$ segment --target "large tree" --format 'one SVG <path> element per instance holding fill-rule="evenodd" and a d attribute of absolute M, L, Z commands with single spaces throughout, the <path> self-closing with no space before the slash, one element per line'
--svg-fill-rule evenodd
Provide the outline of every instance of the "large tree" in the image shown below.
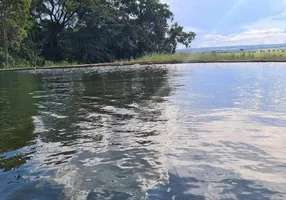
<path fill-rule="evenodd" d="M 191 32 L 185 32 L 181 26 L 174 22 L 174 17 L 167 4 L 162 3 L 158 0 L 54 0 L 32 0 L 32 15 L 37 26 L 34 30 L 36 36 L 34 42 L 38 44 L 42 44 L 42 54 L 45 59 L 58 61 L 67 60 L 87 63 L 96 62 L 102 62 L 134 58 L 147 54 L 154 53 L 174 53 L 179 42 L 188 47 L 195 37 L 195 33 Z"/>
<path fill-rule="evenodd" d="M 20 43 L 27 35 L 28 21 L 30 17 L 30 1 L 28 0 L 0 0 L 0 27 L 3 45 L 5 64 L 6 68 L 8 65 L 9 54 L 8 52 L 9 46 L 18 47 Z"/>
<path fill-rule="evenodd" d="M 59 46 L 58 39 L 60 33 L 64 32 L 64 30 L 70 28 L 74 28 L 78 21 L 78 13 L 82 11 L 85 7 L 92 6 L 96 0 L 79 0 L 81 1 L 75 0 L 32 0 L 32 8 L 31 12 L 38 26 L 45 36 L 44 39 L 43 53 L 46 58 L 59 60 L 61 59 Z"/>
<path fill-rule="evenodd" d="M 183 27 L 173 22 L 173 14 L 169 9 L 168 5 L 161 3 L 157 0 L 116 0 L 112 1 L 102 1 L 99 5 L 97 4 L 81 10 L 78 14 L 78 21 L 74 28 L 77 31 L 68 31 L 70 32 L 61 36 L 61 52 L 70 58 L 84 62 L 99 62 L 112 61 L 118 59 L 126 59 L 133 58 L 154 52 L 161 53 L 174 53 L 178 43 L 181 43 L 188 47 L 195 37 L 195 33 L 191 32 L 184 32 Z"/>

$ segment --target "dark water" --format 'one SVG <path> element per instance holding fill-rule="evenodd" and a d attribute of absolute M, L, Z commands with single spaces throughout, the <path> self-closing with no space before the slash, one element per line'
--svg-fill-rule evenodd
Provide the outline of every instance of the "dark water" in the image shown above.
<path fill-rule="evenodd" d="M 45 200 L 51 199 L 98 200 L 138 200 L 142 199 L 159 200 L 224 199 L 260 200 L 271 199 L 286 199 L 286 64 L 193 64 L 191 65 L 175 65 L 147 67 L 125 67 L 5 72 L 0 72 L 0 200 L 34 199 Z"/>

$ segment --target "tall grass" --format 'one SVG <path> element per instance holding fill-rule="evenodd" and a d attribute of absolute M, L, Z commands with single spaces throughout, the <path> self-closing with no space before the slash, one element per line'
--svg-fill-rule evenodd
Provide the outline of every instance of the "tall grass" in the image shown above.
<path fill-rule="evenodd" d="M 286 61 L 286 49 L 266 49 L 268 50 L 248 51 L 244 51 L 235 53 L 233 52 L 225 52 L 191 53 L 162 54 L 155 54 L 147 55 L 137 59 L 132 59 L 128 61 L 118 61 L 113 63 L 97 64 L 98 67 L 104 65 L 108 66 L 113 64 L 114 65 L 118 64 L 119 65 L 138 63 L 151 62 L 162 62 L 166 63 L 171 62 L 169 63 L 176 62 L 194 62 L 199 61 L 197 62 L 228 61 Z M 36 66 L 30 62 L 23 60 L 11 60 L 9 68 L 29 68 L 34 67 L 38 68 L 45 67 L 51 68 L 56 67 L 64 67 L 79 66 L 77 67 L 92 66 L 90 65 L 85 65 L 80 63 L 74 62 L 63 61 L 59 62 L 47 61 L 44 62 L 44 66 Z"/>
<path fill-rule="evenodd" d="M 286 60 L 286 51 L 282 50 L 277 51 L 277 50 L 266 51 L 260 50 L 262 51 L 248 52 L 240 52 L 236 53 L 230 52 L 216 53 L 218 52 L 200 53 L 187 53 L 165 54 L 155 54 L 147 55 L 137 59 L 132 60 L 132 61 L 137 62 L 152 62 L 185 61 L 240 61 L 244 60 L 248 61 L 255 60 L 274 60 L 272 61 L 279 60 Z"/>
<path fill-rule="evenodd" d="M 71 66 L 78 65 L 81 63 L 75 62 L 64 61 L 58 62 L 46 60 L 44 66 L 45 67 L 62 67 L 67 66 L 65 67 Z"/>
<path fill-rule="evenodd" d="M 51 67 L 49 68 L 56 67 L 66 67 L 73 66 L 81 64 L 80 63 L 74 62 L 63 61 L 59 62 L 50 61 L 46 60 L 42 65 L 39 65 L 39 66 L 34 63 L 33 62 L 22 59 L 10 59 L 9 66 L 9 67 L 5 69 L 7 69 L 30 68 L 34 68 Z M 0 68 L 1 70 L 1 66 Z M 3 66 L 2 68 L 4 68 Z"/>

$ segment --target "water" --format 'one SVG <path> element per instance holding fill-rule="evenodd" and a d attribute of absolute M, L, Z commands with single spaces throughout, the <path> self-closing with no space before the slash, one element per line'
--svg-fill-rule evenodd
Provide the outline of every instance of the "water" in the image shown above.
<path fill-rule="evenodd" d="M 9 72 L 0 72 L 0 200 L 38 199 L 43 200 L 49 199 L 102 200 L 138 200 L 142 199 L 159 200 L 222 199 L 262 200 L 267 199 L 286 199 L 286 64 L 188 64 L 184 65 L 117 67 Z"/>

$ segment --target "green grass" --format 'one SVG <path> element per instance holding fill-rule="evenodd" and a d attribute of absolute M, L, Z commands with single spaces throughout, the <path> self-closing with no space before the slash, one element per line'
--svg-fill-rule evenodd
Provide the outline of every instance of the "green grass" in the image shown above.
<path fill-rule="evenodd" d="M 47 61 L 45 61 L 44 67 L 58 67 L 71 66 L 78 65 L 81 63 L 75 62 L 61 61 L 62 62 Z"/>
<path fill-rule="evenodd" d="M 131 60 L 131 61 L 136 62 L 166 62 L 171 61 L 169 62 L 176 61 L 241 61 L 245 60 L 249 61 L 254 60 L 274 60 L 272 61 L 281 60 L 286 60 L 286 51 L 284 50 L 258 50 L 260 51 L 250 52 L 243 52 L 233 53 L 229 52 L 219 53 L 214 52 L 208 53 L 188 53 L 166 54 L 157 54 L 147 55 L 140 58 Z"/>
<path fill-rule="evenodd" d="M 44 65 L 40 66 L 36 66 L 36 64 L 32 62 L 27 61 L 23 59 L 15 60 L 14 58 L 13 60 L 11 59 L 9 63 L 9 67 L 5 69 L 13 69 L 30 68 L 35 68 L 48 67 L 52 68 L 53 67 L 57 67 L 72 66 L 80 64 L 76 62 L 61 61 L 63 62 L 46 61 L 45 60 Z M 1 70 L 1 66 L 0 68 Z M 2 68 L 4 68 L 3 66 Z"/>
<path fill-rule="evenodd" d="M 265 50 L 260 50 L 248 52 L 246 51 L 236 53 L 228 52 L 219 53 L 221 52 L 197 53 L 187 53 L 165 54 L 155 54 L 147 55 L 137 59 L 133 59 L 129 61 L 119 61 L 112 63 L 94 64 L 86 65 L 74 62 L 70 62 L 66 61 L 58 62 L 46 61 L 43 67 L 47 68 L 60 67 L 74 67 L 97 66 L 111 66 L 118 65 L 133 64 L 137 63 L 141 64 L 153 62 L 158 63 L 195 62 L 205 62 L 234 61 L 232 62 L 239 61 L 282 61 L 286 61 L 286 49 L 267 49 Z M 30 62 L 18 60 L 20 61 L 15 61 L 10 63 L 9 69 L 34 68 Z M 35 68 L 41 68 L 40 66 Z"/>

